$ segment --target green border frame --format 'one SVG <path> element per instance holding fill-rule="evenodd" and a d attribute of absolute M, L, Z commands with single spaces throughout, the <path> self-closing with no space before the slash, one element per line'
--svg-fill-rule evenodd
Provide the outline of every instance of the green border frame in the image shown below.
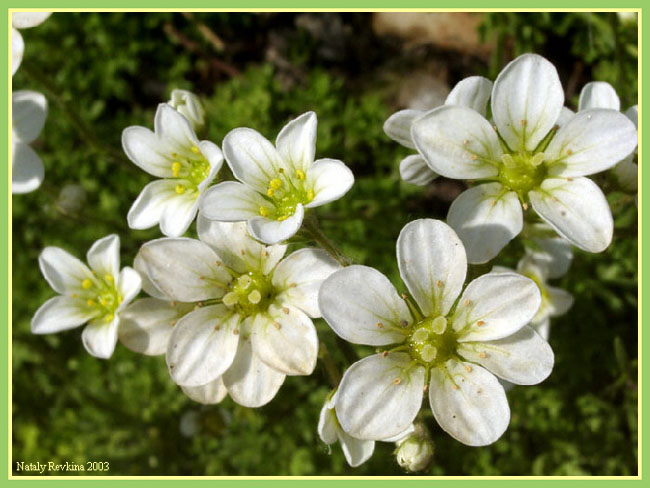
<path fill-rule="evenodd" d="M 644 266 L 642 258 L 645 238 L 642 215 L 649 205 L 644 203 L 643 188 L 650 186 L 650 171 L 644 177 L 642 158 L 642 141 L 650 141 L 650 129 L 643 129 L 641 109 L 639 119 L 639 172 L 640 180 L 638 208 L 639 242 L 639 328 L 639 476 L 629 477 L 425 477 L 420 476 L 388 477 L 125 477 L 15 477 L 11 476 L 11 420 L 9 407 L 11 403 L 11 289 L 12 277 L 11 254 L 11 195 L 9 179 L 10 165 L 0 176 L 0 185 L 7 190 L 7 199 L 1 201 L 2 233 L 5 238 L 0 240 L 0 253 L 6 258 L 0 258 L 0 273 L 8 279 L 0 281 L 0 311 L 7 319 L 7 335 L 0 334 L 0 350 L 6 351 L 7 361 L 0 361 L 0 382 L 1 387 L 0 418 L 7 418 L 6 430 L 7 443 L 0 443 L 0 457 L 7 460 L 7 477 L 0 476 L 0 486 L 16 483 L 23 487 L 39 486 L 45 482 L 57 487 L 92 485 L 102 487 L 118 483 L 126 487 L 142 484 L 149 486 L 185 486 L 189 482 L 207 483 L 248 488 L 261 488 L 293 486 L 330 487 L 333 482 L 339 487 L 375 488 L 414 483 L 431 485 L 441 483 L 456 487 L 476 483 L 495 488 L 514 483 L 535 487 L 553 486 L 560 487 L 596 483 L 598 487 L 632 483 L 638 486 L 648 484 L 642 475 L 649 456 L 641 450 L 648 428 L 643 426 L 643 377 L 649 377 L 649 367 L 643 364 L 641 351 L 648 347 L 642 333 L 643 325 L 642 303 L 646 298 L 650 300 L 650 292 L 643 292 L 642 279 L 648 265 Z M 210 2 L 206 0 L 195 0 L 190 7 L 178 8 L 173 0 L 141 0 L 136 8 L 130 0 L 110 0 L 101 7 L 91 7 L 79 0 L 63 2 L 56 8 L 51 1 L 33 1 L 27 6 L 13 0 L 2 13 L 2 19 L 8 28 L 0 43 L 5 69 L 1 90 L 8 95 L 0 100 L 0 106 L 7 115 L 0 125 L 3 134 L 0 147 L 4 148 L 9 162 L 10 156 L 9 137 L 11 124 L 9 50 L 11 31 L 9 9 L 56 9 L 74 11 L 101 11 L 122 10 L 131 11 L 160 10 L 183 11 L 196 10 L 253 11 L 264 10 L 287 11 L 365 11 L 388 10 L 398 11 L 413 10 L 468 11 L 503 10 L 524 11 L 615 10 L 638 9 L 639 41 L 639 106 L 642 107 L 642 93 L 648 84 L 650 63 L 642 49 L 642 40 L 649 30 L 641 20 L 645 2 L 635 1 L 633 5 L 613 6 L 611 1 L 597 0 L 573 0 L 568 8 L 566 2 L 554 0 L 541 7 L 539 2 L 503 0 L 488 7 L 477 0 L 463 0 L 459 5 L 449 1 L 439 4 L 425 0 L 410 0 L 407 5 L 395 9 L 388 0 L 357 0 L 352 8 L 346 0 L 320 1 L 309 4 L 303 0 L 245 0 L 244 7 L 241 2 Z"/>

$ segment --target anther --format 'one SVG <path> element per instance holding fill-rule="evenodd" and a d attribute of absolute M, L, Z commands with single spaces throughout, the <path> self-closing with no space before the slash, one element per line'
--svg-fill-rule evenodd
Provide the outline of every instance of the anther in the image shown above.
<path fill-rule="evenodd" d="M 238 329 L 234 329 L 233 332 L 234 335 L 238 335 L 239 334 L 239 330 Z"/>
<path fill-rule="evenodd" d="M 292 282 L 287 285 L 291 288 L 292 288 L 296 287 L 296 283 Z"/>
<path fill-rule="evenodd" d="M 186 189 L 184 185 L 180 184 L 177 184 L 175 188 L 176 193 L 179 194 L 184 194 Z"/>
<path fill-rule="evenodd" d="M 458 390 L 461 388 L 458 385 L 454 384 L 453 383 L 452 387 L 454 390 Z"/>
<path fill-rule="evenodd" d="M 401 383 L 401 378 L 397 377 L 399 378 L 396 378 L 393 382 L 393 384 L 398 385 Z"/>
<path fill-rule="evenodd" d="M 258 304 L 261 300 L 261 295 L 259 291 L 257 290 L 253 290 L 248 296 L 248 301 L 253 304 Z"/>
<path fill-rule="evenodd" d="M 385 358 L 389 355 L 389 351 L 385 351 L 382 353 L 382 357 Z"/>
<path fill-rule="evenodd" d="M 201 152 L 198 147 L 194 146 L 192 146 L 191 149 L 192 152 L 196 154 L 200 154 Z"/>
<path fill-rule="evenodd" d="M 273 325 L 277 330 L 280 330 L 281 328 L 281 324 L 278 322 L 274 322 Z"/>
<path fill-rule="evenodd" d="M 573 182 L 573 178 L 569 177 L 567 177 L 567 181 L 571 182 L 572 180 Z"/>
<path fill-rule="evenodd" d="M 436 286 L 440 288 L 441 287 L 443 286 L 443 282 L 441 280 L 437 280 L 436 285 Z"/>
<path fill-rule="evenodd" d="M 241 251 L 240 249 L 240 253 L 243 257 L 245 255 L 245 251 L 242 249 Z"/>
<path fill-rule="evenodd" d="M 472 371 L 472 367 L 469 365 L 465 365 L 465 369 L 468 373 Z"/>
<path fill-rule="evenodd" d="M 272 188 L 268 188 L 267 190 L 267 194 L 269 197 L 273 197 L 274 195 L 274 190 Z"/>
<path fill-rule="evenodd" d="M 306 176 L 305 175 L 304 171 L 301 170 L 301 169 L 297 169 L 299 170 L 296 170 L 296 176 L 298 180 L 304 180 Z"/>
<path fill-rule="evenodd" d="M 88 289 L 92 287 L 92 281 L 89 279 L 84 279 L 81 284 L 82 288 L 87 290 Z"/>
<path fill-rule="evenodd" d="M 383 328 L 383 324 L 381 322 L 377 322 L 376 325 L 378 328 Z"/>
<path fill-rule="evenodd" d="M 96 305 L 95 301 L 91 299 L 88 299 L 86 303 L 87 303 L 88 306 L 92 306 L 91 307 Z"/>
<path fill-rule="evenodd" d="M 180 162 L 176 161 L 175 163 L 174 161 L 171 167 L 173 177 L 178 177 L 180 173 L 182 166 Z"/>
<path fill-rule="evenodd" d="M 268 216 L 269 212 L 269 210 L 265 207 L 260 207 L 259 210 L 260 215 L 263 217 L 264 217 Z"/>
<path fill-rule="evenodd" d="M 214 329 L 215 331 L 219 331 L 221 327 L 221 326 L 222 325 L 219 324 L 215 325 Z"/>
<path fill-rule="evenodd" d="M 479 328 L 480 327 L 486 324 L 485 323 L 483 320 L 480 320 L 476 322 L 476 324 Z"/>
<path fill-rule="evenodd" d="M 428 384 L 425 384 L 423 388 L 423 390 L 425 393 L 428 389 Z"/>
<path fill-rule="evenodd" d="M 405 320 L 404 319 L 401 323 L 402 327 L 406 328 L 407 326 L 408 328 L 408 322 Z"/>
<path fill-rule="evenodd" d="M 307 199 L 310 203 L 313 200 L 315 195 L 313 190 L 308 190 L 307 193 Z"/>
<path fill-rule="evenodd" d="M 282 180 L 281 180 L 277 178 L 273 178 L 275 179 L 270 180 L 269 184 L 270 188 L 276 190 L 282 187 Z"/>
<path fill-rule="evenodd" d="M 172 320 L 170 323 L 170 326 L 173 327 L 175 326 L 177 322 L 176 320 Z M 219 328 L 215 329 L 218 330 L 218 329 Z M 219 327 L 218 325 L 217 327 Z"/>
<path fill-rule="evenodd" d="M 283 215 L 277 218 L 278 221 L 283 221 L 287 219 L 288 217 L 288 215 Z"/>
<path fill-rule="evenodd" d="M 524 211 L 528 210 L 529 206 L 528 203 L 524 202 L 522 205 L 522 207 Z"/>
<path fill-rule="evenodd" d="M 285 307 L 282 308 L 283 313 L 288 315 L 290 312 L 289 308 Z"/>
<path fill-rule="evenodd" d="M 572 154 L 572 150 L 571 149 L 567 149 L 567 155 L 571 155 Z"/>
<path fill-rule="evenodd" d="M 484 352 L 481 352 L 477 355 L 481 358 L 486 358 L 487 356 L 488 355 Z"/>
<path fill-rule="evenodd" d="M 114 318 L 114 314 L 109 314 L 104 317 L 104 321 L 107 323 L 110 323 Z"/>
<path fill-rule="evenodd" d="M 464 305 L 467 306 L 471 303 L 469 299 L 467 299 L 464 301 Z"/>
<path fill-rule="evenodd" d="M 521 119 L 523 120 L 520 120 L 521 125 L 524 126 L 528 123 L 527 122 L 525 119 Z"/>
<path fill-rule="evenodd" d="M 108 282 L 113 282 L 114 280 L 113 276 L 110 274 L 105 274 L 104 276 L 104 280 Z"/>
<path fill-rule="evenodd" d="M 107 304 L 107 303 L 106 299 L 102 298 L 100 300 L 100 305 L 105 307 Z"/>
<path fill-rule="evenodd" d="M 490 203 L 490 204 L 492 207 L 496 206 L 497 202 L 496 198 L 494 201 L 493 199 Z"/>
<path fill-rule="evenodd" d="M 472 154 L 470 158 L 472 160 L 477 160 L 478 158 L 479 157 L 475 154 Z"/>

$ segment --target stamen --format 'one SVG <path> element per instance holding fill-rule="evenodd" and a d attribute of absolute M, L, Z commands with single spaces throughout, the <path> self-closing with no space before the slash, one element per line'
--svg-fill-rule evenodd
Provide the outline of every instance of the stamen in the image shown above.
<path fill-rule="evenodd" d="M 92 306 L 91 307 L 96 305 L 95 301 L 91 299 L 88 299 L 86 303 L 87 303 L 88 306 Z"/>
<path fill-rule="evenodd" d="M 272 188 L 268 188 L 267 190 L 267 194 L 269 197 L 273 197 L 274 195 L 274 190 Z"/>
<path fill-rule="evenodd" d="M 196 154 L 201 154 L 201 152 L 198 147 L 194 146 L 192 146 L 191 149 L 192 152 Z"/>
<path fill-rule="evenodd" d="M 180 171 L 182 167 L 181 163 L 177 161 L 175 161 L 174 163 L 173 161 L 171 168 L 173 176 L 174 177 L 178 177 L 180 173 Z"/>
<path fill-rule="evenodd" d="M 378 328 L 383 328 L 383 324 L 381 322 L 377 322 L 376 325 Z"/>
<path fill-rule="evenodd" d="M 271 180 L 269 184 L 271 189 L 277 190 L 277 189 L 281 188 L 283 183 L 282 182 L 280 179 L 276 178 L 275 178 Z"/>
<path fill-rule="evenodd" d="M 104 321 L 107 323 L 110 323 L 114 318 L 114 314 L 110 313 L 112 314 L 108 314 L 104 317 Z"/>
<path fill-rule="evenodd" d="M 260 207 L 259 212 L 259 214 L 263 217 L 264 217 L 268 216 L 269 212 L 268 208 L 264 207 Z"/>
<path fill-rule="evenodd" d="M 89 279 L 84 279 L 81 284 L 82 288 L 86 290 L 92 287 L 92 281 Z"/>
<path fill-rule="evenodd" d="M 108 282 L 113 282 L 114 280 L 113 276 L 110 274 L 105 274 L 104 276 L 104 280 Z"/>
<path fill-rule="evenodd" d="M 298 180 L 304 180 L 306 176 L 304 172 L 300 169 L 296 170 L 296 176 Z"/>
<path fill-rule="evenodd" d="M 184 194 L 186 189 L 184 185 L 180 184 L 177 184 L 175 188 L 176 193 L 179 194 Z"/>

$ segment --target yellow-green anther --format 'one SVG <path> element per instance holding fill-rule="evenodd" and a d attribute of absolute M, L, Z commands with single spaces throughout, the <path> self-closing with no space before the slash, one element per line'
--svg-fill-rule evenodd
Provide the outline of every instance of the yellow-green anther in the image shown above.
<path fill-rule="evenodd" d="M 105 273 L 104 280 L 110 283 L 112 283 L 114 279 L 112 275 L 110 274 L 106 274 Z"/>
<path fill-rule="evenodd" d="M 174 177 L 178 177 L 180 173 L 182 166 L 180 162 L 176 161 L 175 163 L 174 161 L 171 167 L 172 173 Z"/>
<path fill-rule="evenodd" d="M 84 279 L 81 284 L 82 288 L 86 290 L 92 287 L 92 281 L 89 279 Z"/>
<path fill-rule="evenodd" d="M 271 180 L 269 185 L 272 189 L 276 190 L 282 187 L 282 183 L 283 184 L 281 180 L 277 178 L 275 178 Z"/>
<path fill-rule="evenodd" d="M 175 188 L 176 193 L 179 194 L 184 194 L 185 192 L 185 186 L 184 186 L 181 184 L 177 184 Z"/>
<path fill-rule="evenodd" d="M 194 146 L 192 146 L 191 149 L 192 152 L 196 154 L 201 154 L 200 149 L 198 147 Z"/>
<path fill-rule="evenodd" d="M 432 325 L 431 327 L 433 332 L 439 335 L 443 334 L 445 331 L 447 327 L 447 320 L 444 316 L 439 316 L 432 321 Z"/>
<path fill-rule="evenodd" d="M 303 180 L 307 177 L 306 176 L 303 170 L 299 169 L 297 170 L 296 171 L 296 176 L 298 180 Z"/>

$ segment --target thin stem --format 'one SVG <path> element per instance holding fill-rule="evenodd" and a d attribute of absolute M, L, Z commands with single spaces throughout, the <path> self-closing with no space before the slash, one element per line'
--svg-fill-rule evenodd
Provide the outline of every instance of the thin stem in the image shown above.
<path fill-rule="evenodd" d="M 304 235 L 310 238 L 314 241 L 323 249 L 327 252 L 343 266 L 347 266 L 352 264 L 352 260 L 346 257 L 325 235 L 320 228 L 317 220 L 314 214 L 310 214 L 305 217 L 303 224 L 302 231 Z"/>

